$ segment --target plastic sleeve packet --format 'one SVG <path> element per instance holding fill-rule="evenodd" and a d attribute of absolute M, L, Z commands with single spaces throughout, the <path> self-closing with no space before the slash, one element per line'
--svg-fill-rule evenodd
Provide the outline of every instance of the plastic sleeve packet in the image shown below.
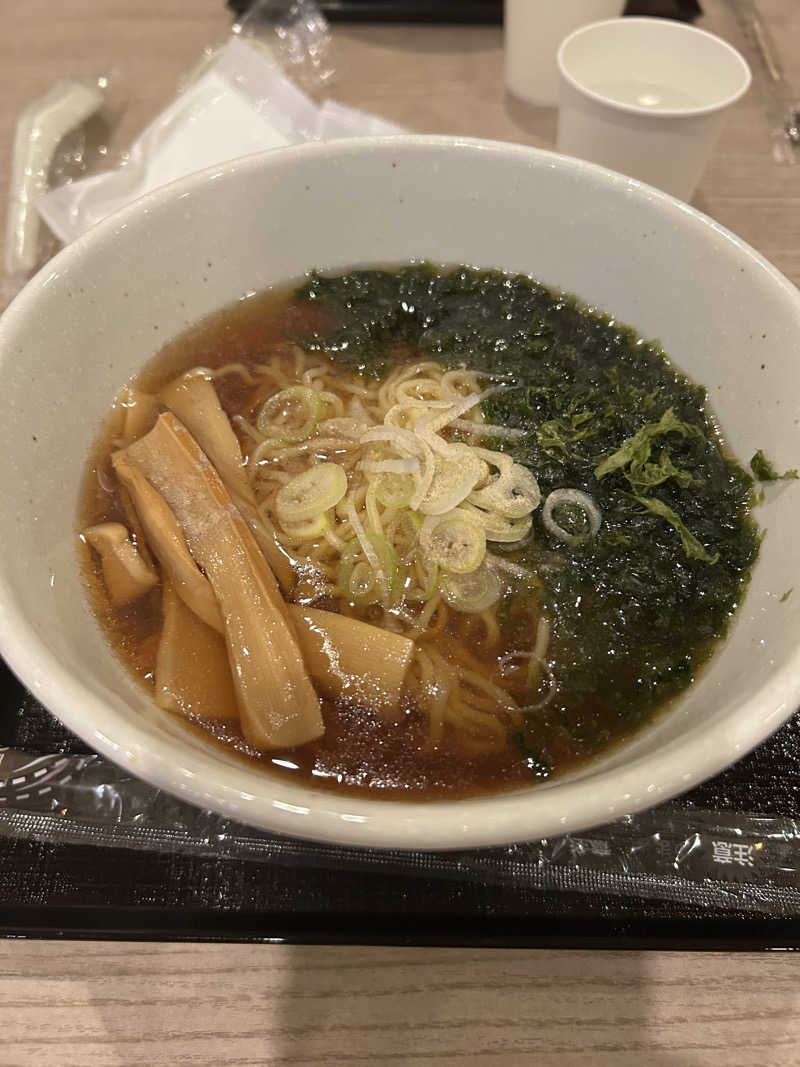
<path fill-rule="evenodd" d="M 315 0 L 255 0 L 233 26 L 232 33 L 250 41 L 269 42 L 277 53 L 277 62 L 291 78 L 312 95 L 322 92 L 327 84 L 335 75 L 335 67 L 332 58 L 332 40 L 327 21 Z"/>
<path fill-rule="evenodd" d="M 194 171 L 252 153 L 297 142 L 345 136 L 401 133 L 400 127 L 379 118 L 325 99 L 334 71 L 328 25 L 314 0 L 259 0 L 234 26 L 222 46 L 208 48 L 198 64 L 184 78 L 178 94 L 138 137 L 116 168 L 88 176 L 86 172 L 108 156 L 104 145 L 82 156 L 80 168 L 50 166 L 67 132 L 79 126 L 104 103 L 104 78 L 95 86 L 76 81 L 58 81 L 46 95 L 26 109 L 18 124 L 8 219 L 3 291 L 10 297 L 54 249 L 40 238 L 39 216 L 59 241 L 68 243 L 131 200 Z"/>
<path fill-rule="evenodd" d="M 192 172 L 241 156 L 311 138 L 316 130 L 317 109 L 310 99 L 281 73 L 269 60 L 244 41 L 234 37 L 210 67 L 169 104 L 133 143 L 125 166 L 64 185 L 40 197 L 37 207 L 50 229 L 66 244 L 124 205 L 158 187 Z"/>
<path fill-rule="evenodd" d="M 275 61 L 275 49 L 242 23 L 219 54 L 212 55 L 181 92 L 153 121 L 133 143 L 125 166 L 62 186 L 38 198 L 38 209 L 52 231 L 67 243 L 130 201 L 187 174 L 252 153 L 303 141 L 361 134 L 399 133 L 399 127 L 375 117 L 326 100 L 320 108 Z M 293 73 L 300 68 L 299 51 L 308 56 L 321 31 L 317 18 L 303 36 L 295 29 L 291 35 L 286 25 L 296 26 L 294 16 L 290 23 L 279 23 L 287 46 Z M 311 68 L 318 88 L 323 84 L 331 68 L 321 62 Z M 315 5 L 298 5 L 307 20 Z M 313 75 L 306 71 L 306 82 Z"/>
<path fill-rule="evenodd" d="M 82 124 L 103 105 L 104 97 L 100 86 L 78 81 L 64 80 L 57 82 L 43 95 L 27 107 L 16 124 L 11 169 L 11 194 L 7 220 L 4 266 L 9 274 L 33 271 L 39 257 L 39 222 L 35 201 L 45 187 L 58 146 L 69 132 Z"/>
<path fill-rule="evenodd" d="M 0 835 L 25 837 L 51 843 L 90 845 L 339 870 L 355 870 L 531 889 L 642 898 L 786 917 L 800 916 L 800 825 L 792 818 L 732 812 L 710 812 L 667 804 L 586 832 L 496 848 L 441 853 L 372 850 L 311 843 L 255 830 L 225 817 L 184 804 L 95 755 L 30 755 L 14 749 L 0 749 Z"/>
<path fill-rule="evenodd" d="M 404 128 L 355 108 L 348 107 L 330 99 L 326 99 L 319 109 L 316 139 L 325 140 L 355 136 L 385 136 L 404 132 Z"/>
<path fill-rule="evenodd" d="M 126 166 L 65 185 L 40 197 L 37 207 L 50 228 L 65 244 L 134 199 L 187 174 L 251 153 L 304 141 L 370 133 L 397 133 L 399 128 L 380 119 L 327 101 L 321 108 L 277 67 L 265 53 L 245 38 L 233 37 L 208 69 L 183 90 L 132 144 Z"/>

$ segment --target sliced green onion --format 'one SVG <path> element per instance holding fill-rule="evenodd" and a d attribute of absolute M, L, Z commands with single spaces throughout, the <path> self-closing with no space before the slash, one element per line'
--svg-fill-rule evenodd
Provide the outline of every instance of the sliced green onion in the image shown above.
<path fill-rule="evenodd" d="M 324 534 L 328 526 L 328 517 L 325 511 L 320 514 L 310 519 L 294 524 L 290 524 L 283 522 L 280 523 L 281 529 L 290 539 L 300 541 L 318 537 Z"/>
<path fill-rule="evenodd" d="M 384 532 L 387 539 L 394 549 L 399 560 L 407 560 L 411 558 L 417 548 L 418 544 L 421 521 L 416 513 L 408 509 L 403 509 L 392 514 L 384 526 Z"/>
<path fill-rule="evenodd" d="M 270 397 L 262 406 L 257 418 L 257 426 L 259 431 L 266 436 L 294 443 L 306 440 L 313 434 L 318 422 L 322 408 L 319 392 L 305 386 L 291 386 Z"/>
<path fill-rule="evenodd" d="M 491 541 L 510 544 L 524 539 L 530 531 L 532 524 L 530 516 L 515 520 L 511 520 L 495 512 L 482 510 L 465 501 L 460 508 L 482 527 L 487 541 Z"/>
<path fill-rule="evenodd" d="M 377 442 L 389 444 L 402 456 L 416 457 L 420 459 L 422 464 L 421 470 L 415 481 L 415 490 L 409 506 L 416 510 L 427 492 L 433 478 L 435 467 L 433 451 L 428 443 L 415 433 L 407 429 L 385 425 L 370 429 L 361 438 L 362 444 Z"/>
<path fill-rule="evenodd" d="M 479 458 L 483 459 L 488 464 L 495 467 L 499 470 L 501 476 L 506 475 L 510 475 L 514 466 L 514 461 L 508 454 L 501 452 L 473 446 L 473 450 Z"/>
<path fill-rule="evenodd" d="M 356 603 L 364 604 L 368 601 L 375 602 L 381 597 L 376 574 L 364 559 L 357 561 L 351 571 L 348 591 L 349 599 Z"/>
<path fill-rule="evenodd" d="M 510 481 L 511 491 L 529 501 L 532 509 L 536 509 L 541 499 L 541 494 L 538 481 L 531 471 L 520 463 L 514 463 Z"/>
<path fill-rule="evenodd" d="M 478 482 L 485 470 L 484 465 L 469 446 L 464 444 L 448 445 L 446 450 L 436 456 L 433 478 L 424 499 L 420 502 L 418 510 L 424 514 L 433 515 L 442 515 L 452 510 L 465 500 Z"/>
<path fill-rule="evenodd" d="M 497 602 L 502 594 L 502 585 L 495 572 L 484 564 L 468 574 L 459 574 L 445 573 L 440 577 L 439 588 L 445 601 L 456 610 L 467 613 L 476 613 L 486 610 Z"/>
<path fill-rule="evenodd" d="M 351 539 L 342 552 L 337 580 L 337 590 L 339 594 L 352 602 L 363 606 L 379 602 L 390 603 L 397 589 L 398 575 L 396 556 L 392 547 L 384 538 L 378 535 L 371 535 L 371 548 L 380 567 L 379 571 L 365 558 L 358 538 Z"/>
<path fill-rule="evenodd" d="M 492 522 L 486 526 L 486 540 L 502 543 L 512 544 L 524 540 L 530 532 L 532 525 L 532 519 L 528 517 L 515 520 L 509 520 L 499 515 L 495 515 Z"/>
<path fill-rule="evenodd" d="M 417 473 L 420 469 L 420 461 L 412 457 L 407 457 L 400 459 L 368 460 L 362 461 L 359 465 L 360 469 L 373 474 L 389 473 L 398 474 L 412 474 Z"/>
<path fill-rule="evenodd" d="M 386 602 L 391 601 L 394 597 L 397 587 L 398 572 L 397 557 L 393 547 L 382 535 L 372 535 L 371 539 L 381 563 L 383 594 L 382 599 Z"/>
<path fill-rule="evenodd" d="M 362 605 L 376 603 L 380 598 L 381 592 L 378 582 L 378 576 L 361 552 L 361 547 L 357 539 L 352 539 L 342 552 L 337 579 L 337 593 L 350 602 Z"/>
<path fill-rule="evenodd" d="M 545 527 L 555 538 L 571 546 L 578 544 L 587 535 L 593 538 L 599 530 L 602 520 L 601 512 L 590 495 L 575 489 L 567 488 L 555 490 L 549 494 L 544 504 L 542 515 L 542 520 Z M 565 507 L 571 505 L 576 506 L 582 511 L 588 526 L 586 533 L 574 533 L 567 530 L 556 521 L 554 513 L 556 508 Z"/>
<path fill-rule="evenodd" d="M 449 409 L 442 412 L 430 415 L 424 417 L 424 425 L 420 427 L 420 433 L 437 433 L 450 423 L 478 405 L 490 395 L 498 391 L 498 387 L 494 386 L 482 392 L 471 394 L 449 405 Z"/>
<path fill-rule="evenodd" d="M 360 518 L 353 498 L 349 495 L 345 502 L 346 508 L 346 515 L 349 520 L 351 527 L 359 542 L 361 549 L 367 560 L 375 571 L 380 574 L 381 566 L 378 556 Z"/>
<path fill-rule="evenodd" d="M 482 562 L 486 549 L 486 535 L 481 525 L 458 508 L 446 514 L 439 516 L 429 516 L 424 520 L 420 533 L 420 543 L 423 551 L 428 559 L 450 572 L 461 574 L 475 570 Z"/>
<path fill-rule="evenodd" d="M 409 566 L 405 582 L 403 587 L 405 599 L 418 602 L 426 602 L 438 593 L 439 571 L 438 565 L 427 560 L 418 552 Z"/>
<path fill-rule="evenodd" d="M 347 492 L 347 477 L 343 468 L 336 463 L 326 462 L 315 465 L 293 478 L 278 490 L 275 499 L 275 508 L 279 521 L 284 524 L 294 525 L 314 518 L 338 504 Z"/>
<path fill-rule="evenodd" d="M 408 507 L 413 497 L 416 486 L 415 479 L 411 473 L 401 473 L 385 472 L 377 475 L 373 482 L 375 495 L 378 501 L 385 507 L 396 509 Z"/>
<path fill-rule="evenodd" d="M 323 536 L 326 542 L 340 554 L 343 550 L 346 542 L 337 534 L 335 527 L 336 525 L 334 517 L 334 513 L 330 513 L 331 519 L 323 531 Z"/>
<path fill-rule="evenodd" d="M 365 508 L 368 522 L 373 531 L 378 534 L 383 535 L 384 531 L 375 491 L 374 483 L 369 483 L 365 495 Z"/>
<path fill-rule="evenodd" d="M 518 519 L 528 516 L 539 504 L 541 496 L 538 482 L 531 472 L 521 465 L 514 463 L 511 468 L 505 471 L 489 484 L 470 493 L 468 500 L 479 507 L 496 512 L 505 518 Z"/>

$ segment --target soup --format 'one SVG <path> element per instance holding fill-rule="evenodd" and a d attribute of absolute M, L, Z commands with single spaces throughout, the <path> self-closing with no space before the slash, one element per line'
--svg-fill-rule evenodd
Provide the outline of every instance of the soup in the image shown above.
<path fill-rule="evenodd" d="M 677 373 L 655 343 L 526 277 L 462 268 L 446 271 L 416 264 L 396 271 L 359 271 L 336 277 L 312 275 L 301 287 L 264 293 L 213 316 L 168 346 L 121 395 L 92 457 L 80 516 L 89 594 L 114 646 L 160 705 L 210 737 L 270 770 L 334 788 L 419 797 L 467 795 L 539 782 L 593 757 L 649 720 L 692 681 L 738 606 L 759 541 L 750 513 L 753 479 L 724 451 L 701 388 Z"/>

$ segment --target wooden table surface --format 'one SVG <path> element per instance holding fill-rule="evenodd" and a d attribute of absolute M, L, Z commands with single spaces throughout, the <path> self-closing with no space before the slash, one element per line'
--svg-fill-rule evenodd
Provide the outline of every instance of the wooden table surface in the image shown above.
<path fill-rule="evenodd" d="M 4 1066 L 178 1064 L 455 1063 L 637 1065 L 696 1067 L 800 1064 L 800 995 L 798 959 L 787 955 L 714 955 L 401 949 L 101 944 L 8 941 L 0 944 L 0 1064 Z M 59 77 L 110 74 L 122 109 L 110 143 L 113 155 L 168 101 L 181 75 L 195 63 L 203 48 L 223 40 L 230 22 L 219 0 L 2 0 L 0 42 L 0 205 L 5 205 L 13 125 L 22 108 Z M 497 27 L 334 27 L 337 78 L 330 95 L 420 131 L 477 135 L 550 146 L 554 137 L 555 115 L 505 98 L 502 74 L 502 36 Z M 695 199 L 698 205 L 755 246 L 797 282 L 800 278 L 800 169 L 775 164 L 758 85 L 735 109 Z M 781 62 L 794 85 L 800 88 L 800 4 L 795 0 L 758 0 L 774 36 Z M 706 27 L 736 41 L 736 23 L 725 0 L 704 0 Z"/>

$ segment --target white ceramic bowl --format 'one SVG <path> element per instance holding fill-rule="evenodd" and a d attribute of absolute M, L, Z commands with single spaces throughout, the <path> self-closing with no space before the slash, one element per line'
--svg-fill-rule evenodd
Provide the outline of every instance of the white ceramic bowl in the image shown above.
<path fill-rule="evenodd" d="M 281 781 L 194 741 L 153 705 L 117 661 L 89 611 L 76 564 L 75 506 L 87 451 L 118 389 L 168 338 L 251 290 L 297 278 L 311 267 L 338 271 L 355 265 L 401 263 L 417 257 L 525 272 L 577 295 L 662 342 L 679 367 L 706 386 L 732 449 L 744 460 L 760 447 L 779 464 L 796 465 L 800 455 L 800 297 L 795 288 L 760 256 L 714 222 L 660 192 L 591 165 L 522 147 L 445 138 L 407 138 L 308 145 L 249 158 L 179 182 L 139 201 L 69 246 L 30 283 L 0 321 L 0 454 L 3 458 L 0 521 L 0 649 L 12 668 L 41 701 L 94 748 L 144 779 L 197 804 L 268 829 L 315 839 L 384 847 L 448 848 L 502 843 L 580 829 L 662 801 L 722 769 L 780 726 L 799 703 L 800 489 L 790 482 L 770 491 L 759 517 L 769 529 L 745 602 L 726 642 L 695 686 L 652 726 L 580 772 L 545 785 L 482 799 L 428 803 L 346 797 Z"/>

